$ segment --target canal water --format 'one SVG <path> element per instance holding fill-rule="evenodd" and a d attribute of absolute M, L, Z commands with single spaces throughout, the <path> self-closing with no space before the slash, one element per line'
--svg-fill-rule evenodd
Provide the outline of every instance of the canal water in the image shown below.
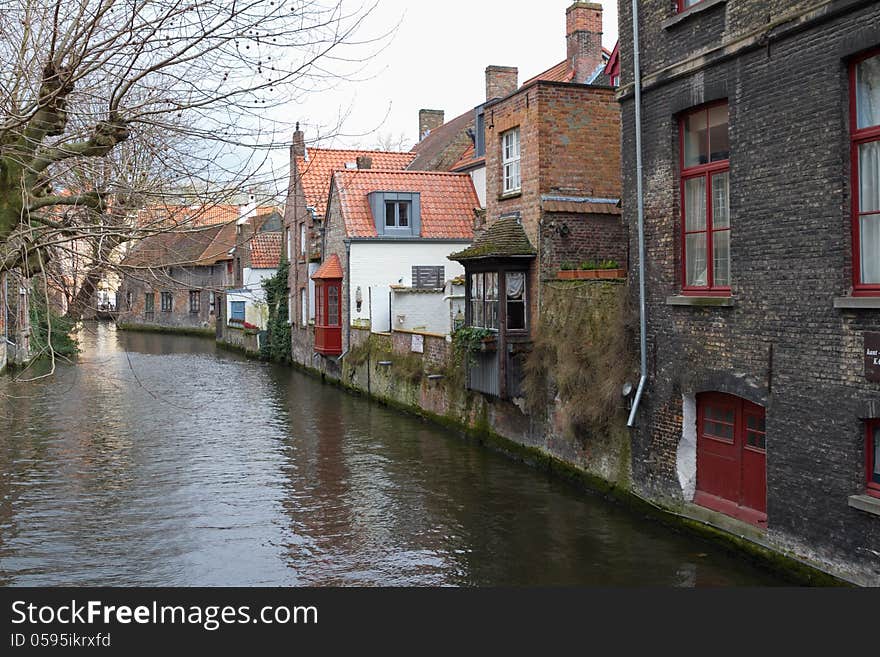
<path fill-rule="evenodd" d="M 53 377 L 25 383 L 0 376 L 0 585 L 231 586 L 319 585 L 464 586 L 512 585 L 691 586 L 770 585 L 784 582 L 712 545 L 675 532 L 472 443 L 451 432 L 343 392 L 290 369 L 251 361 L 217 349 L 209 339 L 117 332 L 110 324 L 89 325 L 81 333 L 82 354 L 76 366 L 60 365 Z"/>

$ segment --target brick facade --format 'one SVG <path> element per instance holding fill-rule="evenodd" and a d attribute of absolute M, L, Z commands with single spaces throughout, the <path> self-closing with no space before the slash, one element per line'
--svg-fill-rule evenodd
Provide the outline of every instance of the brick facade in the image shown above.
<path fill-rule="evenodd" d="M 504 216 L 518 215 L 528 238 L 539 252 L 530 276 L 529 290 L 538 290 L 537 275 L 552 276 L 562 260 L 615 259 L 625 265 L 626 238 L 619 216 L 597 217 L 582 213 L 562 215 L 544 212 L 546 198 L 598 198 L 616 201 L 620 195 L 620 130 L 619 109 L 613 88 L 537 80 L 525 85 L 516 93 L 486 106 L 487 182 L 487 221 L 491 223 Z M 502 134 L 519 127 L 520 137 L 521 192 L 513 195 L 502 195 Z M 531 294 L 530 313 L 533 318 L 538 316 L 538 294 Z M 557 233 L 554 227 L 563 220 L 570 230 L 565 236 Z"/>
<path fill-rule="evenodd" d="M 695 432 L 694 420 L 681 410 L 701 392 L 718 391 L 740 397 L 766 408 L 767 466 L 767 527 L 765 540 L 861 582 L 880 584 L 880 518 L 849 506 L 849 498 L 865 491 L 865 418 L 880 417 L 880 386 L 864 379 L 863 332 L 880 329 L 880 303 L 874 309 L 848 310 L 835 308 L 835 299 L 851 294 L 852 264 L 848 57 L 880 44 L 880 7 L 874 2 L 708 2 L 678 16 L 669 0 L 639 2 L 643 91 L 643 138 L 649 381 L 633 439 L 633 487 L 656 497 L 685 499 L 679 458 L 687 435 Z M 728 102 L 730 148 L 731 292 L 728 306 L 672 305 L 682 286 L 679 114 L 716 99 Z M 631 227 L 631 260 L 637 261 L 633 79 L 632 18 L 629 3 L 622 3 L 620 21 L 622 73 L 624 216 Z"/>

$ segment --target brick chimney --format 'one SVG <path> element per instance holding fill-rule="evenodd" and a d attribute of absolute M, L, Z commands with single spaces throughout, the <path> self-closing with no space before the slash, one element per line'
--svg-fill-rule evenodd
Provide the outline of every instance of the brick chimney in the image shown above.
<path fill-rule="evenodd" d="M 420 109 L 419 114 L 419 141 L 425 138 L 429 132 L 443 125 L 445 121 L 445 112 L 441 110 Z"/>
<path fill-rule="evenodd" d="M 357 169 L 362 170 L 368 170 L 372 168 L 372 158 L 368 156 L 357 156 L 356 161 Z"/>
<path fill-rule="evenodd" d="M 581 1 L 576 1 L 566 11 L 567 58 L 569 71 L 574 73 L 572 81 L 583 84 L 602 62 L 602 23 L 603 9 L 601 4 Z"/>
<path fill-rule="evenodd" d="M 515 92 L 518 87 L 518 71 L 517 67 L 489 66 L 485 70 L 486 80 L 486 101 L 498 98 L 503 98 Z"/>
<path fill-rule="evenodd" d="M 294 157 L 305 157 L 306 152 L 304 134 L 300 127 L 299 121 L 297 122 L 295 131 L 293 134 L 293 138 L 291 150 Z"/>

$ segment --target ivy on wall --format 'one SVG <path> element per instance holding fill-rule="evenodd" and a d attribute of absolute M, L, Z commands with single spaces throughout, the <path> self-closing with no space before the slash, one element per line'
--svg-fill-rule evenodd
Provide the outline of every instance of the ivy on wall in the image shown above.
<path fill-rule="evenodd" d="M 262 286 L 266 293 L 266 301 L 268 309 L 267 335 L 261 346 L 261 358 L 277 362 L 288 363 L 292 361 L 291 333 L 288 302 L 289 294 L 288 277 L 290 262 L 283 258 L 277 272 L 274 276 L 263 281 Z"/>

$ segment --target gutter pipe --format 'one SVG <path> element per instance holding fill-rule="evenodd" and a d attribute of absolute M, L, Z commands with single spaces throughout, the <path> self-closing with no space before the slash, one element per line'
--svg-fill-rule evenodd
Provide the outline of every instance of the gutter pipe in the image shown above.
<path fill-rule="evenodd" d="M 635 111 L 636 149 L 637 175 L 636 180 L 638 223 L 640 328 L 640 379 L 627 425 L 630 428 L 634 427 L 636 417 L 648 377 L 647 368 L 647 343 L 645 263 L 645 241 L 644 218 L 642 137 L 641 98 L 641 76 L 640 63 L 638 1 L 632 0 L 633 32 Z"/>

